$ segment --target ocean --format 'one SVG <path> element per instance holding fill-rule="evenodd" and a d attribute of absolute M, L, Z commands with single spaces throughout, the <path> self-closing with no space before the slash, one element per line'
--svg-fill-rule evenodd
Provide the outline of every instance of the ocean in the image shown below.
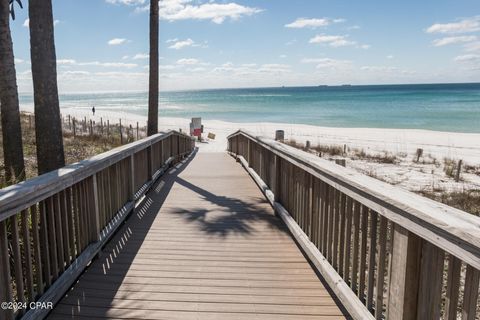
<path fill-rule="evenodd" d="M 234 122 L 274 122 L 296 124 L 305 124 L 332 127 L 350 127 L 424 129 L 440 131 L 480 133 L 480 83 L 473 84 L 432 84 L 408 85 L 329 86 L 201 90 L 169 92 L 160 92 L 159 116 L 188 118 L 197 117 Z M 110 110 L 130 114 L 147 115 L 148 96 L 147 92 L 139 93 L 124 93 L 64 94 L 60 95 L 61 109 L 91 109 L 93 105 L 98 110 Z M 20 101 L 22 108 L 33 108 L 33 97 L 28 94 L 20 94 Z"/>

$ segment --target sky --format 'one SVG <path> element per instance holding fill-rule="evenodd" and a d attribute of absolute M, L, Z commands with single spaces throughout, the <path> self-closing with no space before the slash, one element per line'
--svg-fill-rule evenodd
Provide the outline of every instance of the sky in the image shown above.
<path fill-rule="evenodd" d="M 160 91 L 220 88 L 360 84 L 480 82 L 480 0 L 404 0 L 400 1 L 368 0 L 360 1 L 332 0 L 160 0 Z M 148 91 L 149 0 L 53 0 L 59 93 L 134 91 Z M 32 92 L 28 20 L 28 9 L 17 8 L 15 20 L 11 24 L 19 91 L 23 93 Z"/>

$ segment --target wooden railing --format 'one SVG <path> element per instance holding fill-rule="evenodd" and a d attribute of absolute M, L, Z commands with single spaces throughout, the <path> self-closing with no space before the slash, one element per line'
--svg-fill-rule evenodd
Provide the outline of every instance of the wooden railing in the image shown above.
<path fill-rule="evenodd" d="M 257 182 L 307 254 L 350 314 L 357 319 L 476 319 L 480 317 L 478 297 L 480 271 L 480 218 L 387 184 L 272 140 L 256 137 L 244 131 L 238 131 L 228 137 L 228 149 L 246 168 Z"/>
<path fill-rule="evenodd" d="M 191 153 L 194 147 L 194 143 L 191 137 L 173 131 L 166 133 L 161 133 L 135 142 L 4 189 L 0 190 L 0 300 L 3 304 L 0 310 L 0 319 L 7 320 L 22 316 L 26 319 L 42 319 L 50 310 L 48 303 L 55 304 L 69 288 L 135 206 L 135 202 L 147 191 L 155 180 L 172 164 Z"/>

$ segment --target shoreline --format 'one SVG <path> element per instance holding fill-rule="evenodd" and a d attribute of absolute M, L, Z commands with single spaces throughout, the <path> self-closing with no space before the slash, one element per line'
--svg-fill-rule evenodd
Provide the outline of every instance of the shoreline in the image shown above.
<path fill-rule="evenodd" d="M 367 152 L 374 153 L 382 153 L 387 152 L 395 154 L 406 153 L 413 156 L 418 148 L 422 148 L 425 154 L 441 159 L 447 158 L 455 160 L 461 159 L 470 164 L 480 164 L 480 133 L 456 133 L 419 129 L 358 128 L 322 127 L 300 124 L 275 123 L 267 122 L 240 123 L 217 120 L 202 120 L 204 127 L 204 136 L 211 132 L 216 135 L 216 140 L 208 140 L 204 143 L 200 143 L 199 147 L 202 152 L 221 152 L 226 150 L 227 142 L 226 137 L 238 129 L 245 129 L 257 135 L 273 138 L 276 130 L 285 130 L 285 139 L 294 140 L 299 143 L 305 143 L 308 139 L 314 147 L 318 144 L 327 145 L 345 145 L 349 148 L 363 149 Z M 62 108 L 61 112 L 64 117 L 70 115 L 79 119 L 86 117 L 95 121 L 108 120 L 113 123 L 118 123 L 120 118 L 125 125 L 136 126 L 137 121 L 141 127 L 146 125 L 147 117 L 124 112 L 97 110 L 94 117 L 89 109 Z M 185 132 L 189 132 L 190 119 L 183 118 L 159 117 L 159 131 L 171 129 L 181 129 Z"/>
<path fill-rule="evenodd" d="M 284 130 L 286 142 L 302 147 L 308 139 L 313 149 L 319 145 L 343 150 L 346 144 L 347 154 L 336 155 L 327 153 L 321 156 L 325 159 L 344 158 L 348 167 L 364 174 L 414 192 L 421 192 L 437 194 L 448 193 L 478 192 L 480 188 L 480 134 L 464 133 L 455 133 L 415 129 L 340 128 L 318 127 L 309 125 L 261 122 L 257 123 L 236 123 L 217 120 L 203 120 L 205 142 L 197 143 L 200 152 L 225 152 L 227 145 L 227 136 L 240 129 L 247 130 L 255 135 L 274 138 L 276 129 Z M 105 124 L 108 119 L 112 125 L 122 120 L 122 125 L 136 127 L 136 122 L 144 129 L 148 117 L 120 112 L 98 110 L 94 117 L 88 109 L 63 108 L 61 111 L 64 118 L 69 115 L 79 120 L 85 117 L 98 123 L 102 117 Z M 179 118 L 159 117 L 159 131 L 174 129 L 189 132 L 189 124 L 191 119 Z M 455 165 L 461 159 L 463 163 L 462 179 L 456 182 L 451 175 L 447 174 L 448 168 Z M 423 155 L 418 163 L 415 155 L 418 148 L 423 148 Z M 214 141 L 206 138 L 209 132 L 216 134 Z"/>

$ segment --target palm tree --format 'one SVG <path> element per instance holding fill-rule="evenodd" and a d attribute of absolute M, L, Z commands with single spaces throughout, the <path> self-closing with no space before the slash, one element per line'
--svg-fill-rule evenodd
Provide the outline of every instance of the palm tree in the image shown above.
<path fill-rule="evenodd" d="M 149 75 L 149 95 L 148 124 L 147 132 L 149 136 L 158 133 L 158 106 L 159 84 L 159 5 L 158 0 L 150 0 L 150 53 L 149 60 L 150 58 Z"/>
<path fill-rule="evenodd" d="M 0 98 L 0 103 L 4 159 L 5 165 L 5 176 L 7 185 L 25 179 L 24 159 L 20 118 L 18 94 L 12 42 L 9 23 L 10 14 L 11 12 L 13 20 L 15 17 L 13 0 L 0 0 Z M 21 7 L 21 1 L 16 0 Z"/>
<path fill-rule="evenodd" d="M 34 95 L 35 125 L 37 155 L 38 173 L 42 174 L 65 166 L 62 132 L 59 103 L 57 82 L 56 59 L 54 36 L 54 26 L 51 0 L 36 0 L 34 1 L 29 1 L 30 37 L 30 43 L 32 72 Z"/>

